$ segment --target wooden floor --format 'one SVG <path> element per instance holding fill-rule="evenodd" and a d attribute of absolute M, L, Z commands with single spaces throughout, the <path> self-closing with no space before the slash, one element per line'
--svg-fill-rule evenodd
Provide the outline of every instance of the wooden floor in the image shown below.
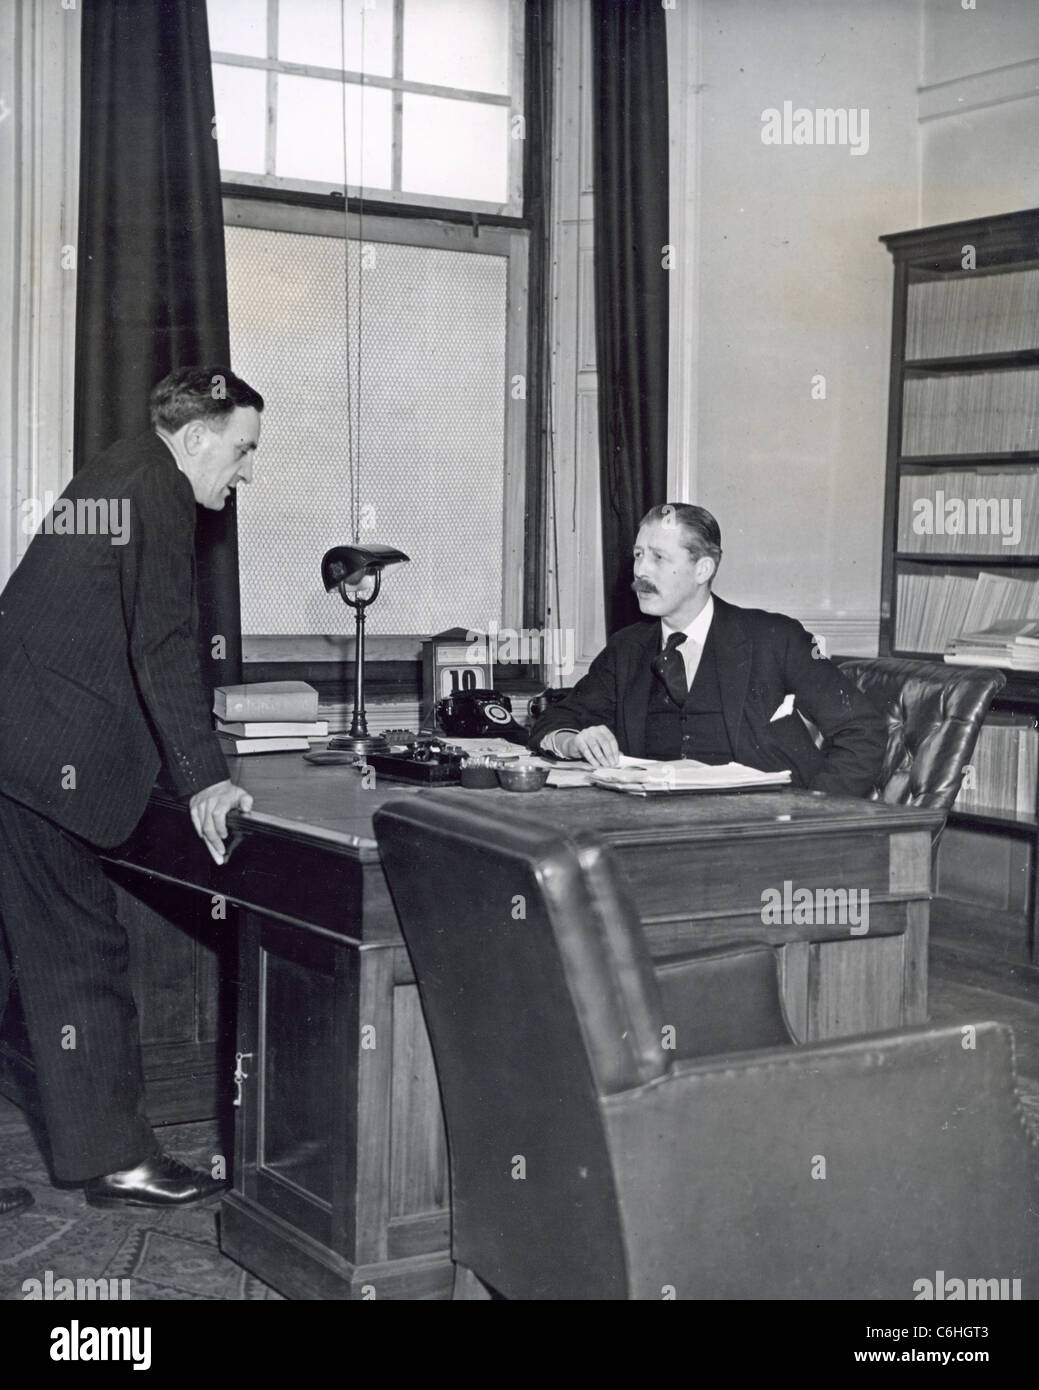
<path fill-rule="evenodd" d="M 1009 1024 L 1014 1030 L 1017 1073 L 1022 1093 L 1039 1098 L 1039 992 L 1033 997 L 1016 985 L 1011 989 L 1001 988 L 998 978 L 979 973 L 939 952 L 933 952 L 930 960 L 929 1013 L 934 1023 L 961 1023 L 993 1020 Z"/>

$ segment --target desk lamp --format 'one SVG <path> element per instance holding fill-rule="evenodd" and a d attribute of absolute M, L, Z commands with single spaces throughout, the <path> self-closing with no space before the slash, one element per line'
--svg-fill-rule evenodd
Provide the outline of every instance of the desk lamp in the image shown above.
<path fill-rule="evenodd" d="M 324 554 L 321 564 L 322 578 L 327 592 L 337 587 L 344 602 L 355 609 L 356 625 L 354 701 L 351 726 L 348 734 L 330 739 L 328 749 L 345 750 L 361 755 L 388 750 L 387 740 L 380 735 L 368 735 L 364 695 L 365 635 L 366 608 L 377 599 L 381 584 L 381 571 L 389 564 L 408 561 L 409 557 L 399 550 L 383 544 L 335 546 Z"/>

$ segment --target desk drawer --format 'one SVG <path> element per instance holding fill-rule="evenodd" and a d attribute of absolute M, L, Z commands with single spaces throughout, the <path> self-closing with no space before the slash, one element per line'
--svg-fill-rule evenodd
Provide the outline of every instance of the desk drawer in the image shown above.
<path fill-rule="evenodd" d="M 848 917 L 857 915 L 853 904 L 869 907 L 870 930 L 900 930 L 884 907 L 885 902 L 928 898 L 930 890 L 930 837 L 927 833 L 859 834 L 801 834 L 655 845 L 615 843 L 613 847 L 643 920 L 649 923 L 734 917 L 762 922 L 764 913 L 792 918 L 792 929 L 781 939 L 827 939 L 848 936 Z M 834 931 L 799 930 L 797 921 L 807 911 L 803 890 L 810 892 L 816 917 L 828 911 L 839 918 L 841 902 L 845 903 L 845 919 L 836 921 Z"/>

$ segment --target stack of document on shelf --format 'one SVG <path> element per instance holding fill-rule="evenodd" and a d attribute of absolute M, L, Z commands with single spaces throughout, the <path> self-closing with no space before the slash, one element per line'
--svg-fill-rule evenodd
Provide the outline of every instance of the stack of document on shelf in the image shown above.
<path fill-rule="evenodd" d="M 420 705 L 418 700 L 387 699 L 378 696 L 366 698 L 366 720 L 369 733 L 373 735 L 386 733 L 391 730 L 405 730 L 416 733 L 420 726 Z M 351 698 L 323 699 L 320 706 L 319 715 L 325 720 L 333 734 L 348 732 L 352 721 L 353 702 Z"/>
<path fill-rule="evenodd" d="M 1012 670 L 1039 671 L 1039 619 L 1007 619 L 995 622 L 983 629 L 958 635 L 949 642 L 945 650 L 944 659 L 947 663 L 956 664 L 1005 667 Z"/>
<path fill-rule="evenodd" d="M 956 811 L 1035 815 L 1037 783 L 1039 776 L 1039 730 L 1032 715 L 999 710 L 989 713 L 981 729 L 971 762 L 965 767 L 963 781 L 955 802 Z"/>
<path fill-rule="evenodd" d="M 214 692 L 215 725 L 225 752 L 230 755 L 286 751 L 307 751 L 312 740 L 327 737 L 329 722 L 318 718 L 318 691 L 303 681 L 280 681 L 218 687 Z"/>

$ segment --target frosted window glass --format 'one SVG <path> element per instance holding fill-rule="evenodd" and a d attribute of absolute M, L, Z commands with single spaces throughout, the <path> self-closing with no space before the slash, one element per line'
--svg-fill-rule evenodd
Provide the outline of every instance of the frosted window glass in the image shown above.
<path fill-rule="evenodd" d="M 405 0 L 404 29 L 404 80 L 497 94 L 507 94 L 510 44 L 509 0 Z"/>
<path fill-rule="evenodd" d="M 345 62 L 343 56 L 340 0 L 281 0 L 278 29 L 278 58 L 282 61 L 318 66 L 340 68 L 388 77 L 392 75 L 393 41 L 393 0 L 344 0 L 343 13 L 346 45 Z"/>
<path fill-rule="evenodd" d="M 220 166 L 222 170 L 262 174 L 265 170 L 265 146 L 266 74 L 259 70 L 212 64 Z"/>
<path fill-rule="evenodd" d="M 370 633 L 433 633 L 458 623 L 484 629 L 492 618 L 501 623 L 507 263 L 505 257 L 381 243 L 364 247 L 361 466 L 361 539 L 392 544 L 410 555 L 410 564 L 391 567 L 367 622 Z M 264 395 L 266 403 L 253 483 L 238 491 L 242 622 L 246 634 L 353 633 L 352 612 L 320 583 L 320 558 L 329 547 L 352 541 L 348 474 L 343 241 L 334 238 L 227 227 L 226 232 L 231 343 L 233 368 Z M 356 324 L 358 247 L 350 243 L 351 320 Z"/>
<path fill-rule="evenodd" d="M 267 0 L 207 0 L 207 11 L 210 46 L 211 50 L 257 57 L 266 57 Z"/>
<path fill-rule="evenodd" d="M 507 203 L 508 188 L 509 110 L 503 107 L 405 93 L 403 104 L 402 184 L 405 192 L 487 201 L 499 204 Z"/>
<path fill-rule="evenodd" d="M 275 172 L 282 177 L 343 184 L 343 120 L 342 91 L 346 92 L 346 132 L 349 160 L 348 183 L 356 187 L 390 189 L 392 176 L 392 104 L 389 90 L 363 88 L 363 149 L 362 144 L 362 88 L 325 79 L 278 75 L 276 158 Z"/>

